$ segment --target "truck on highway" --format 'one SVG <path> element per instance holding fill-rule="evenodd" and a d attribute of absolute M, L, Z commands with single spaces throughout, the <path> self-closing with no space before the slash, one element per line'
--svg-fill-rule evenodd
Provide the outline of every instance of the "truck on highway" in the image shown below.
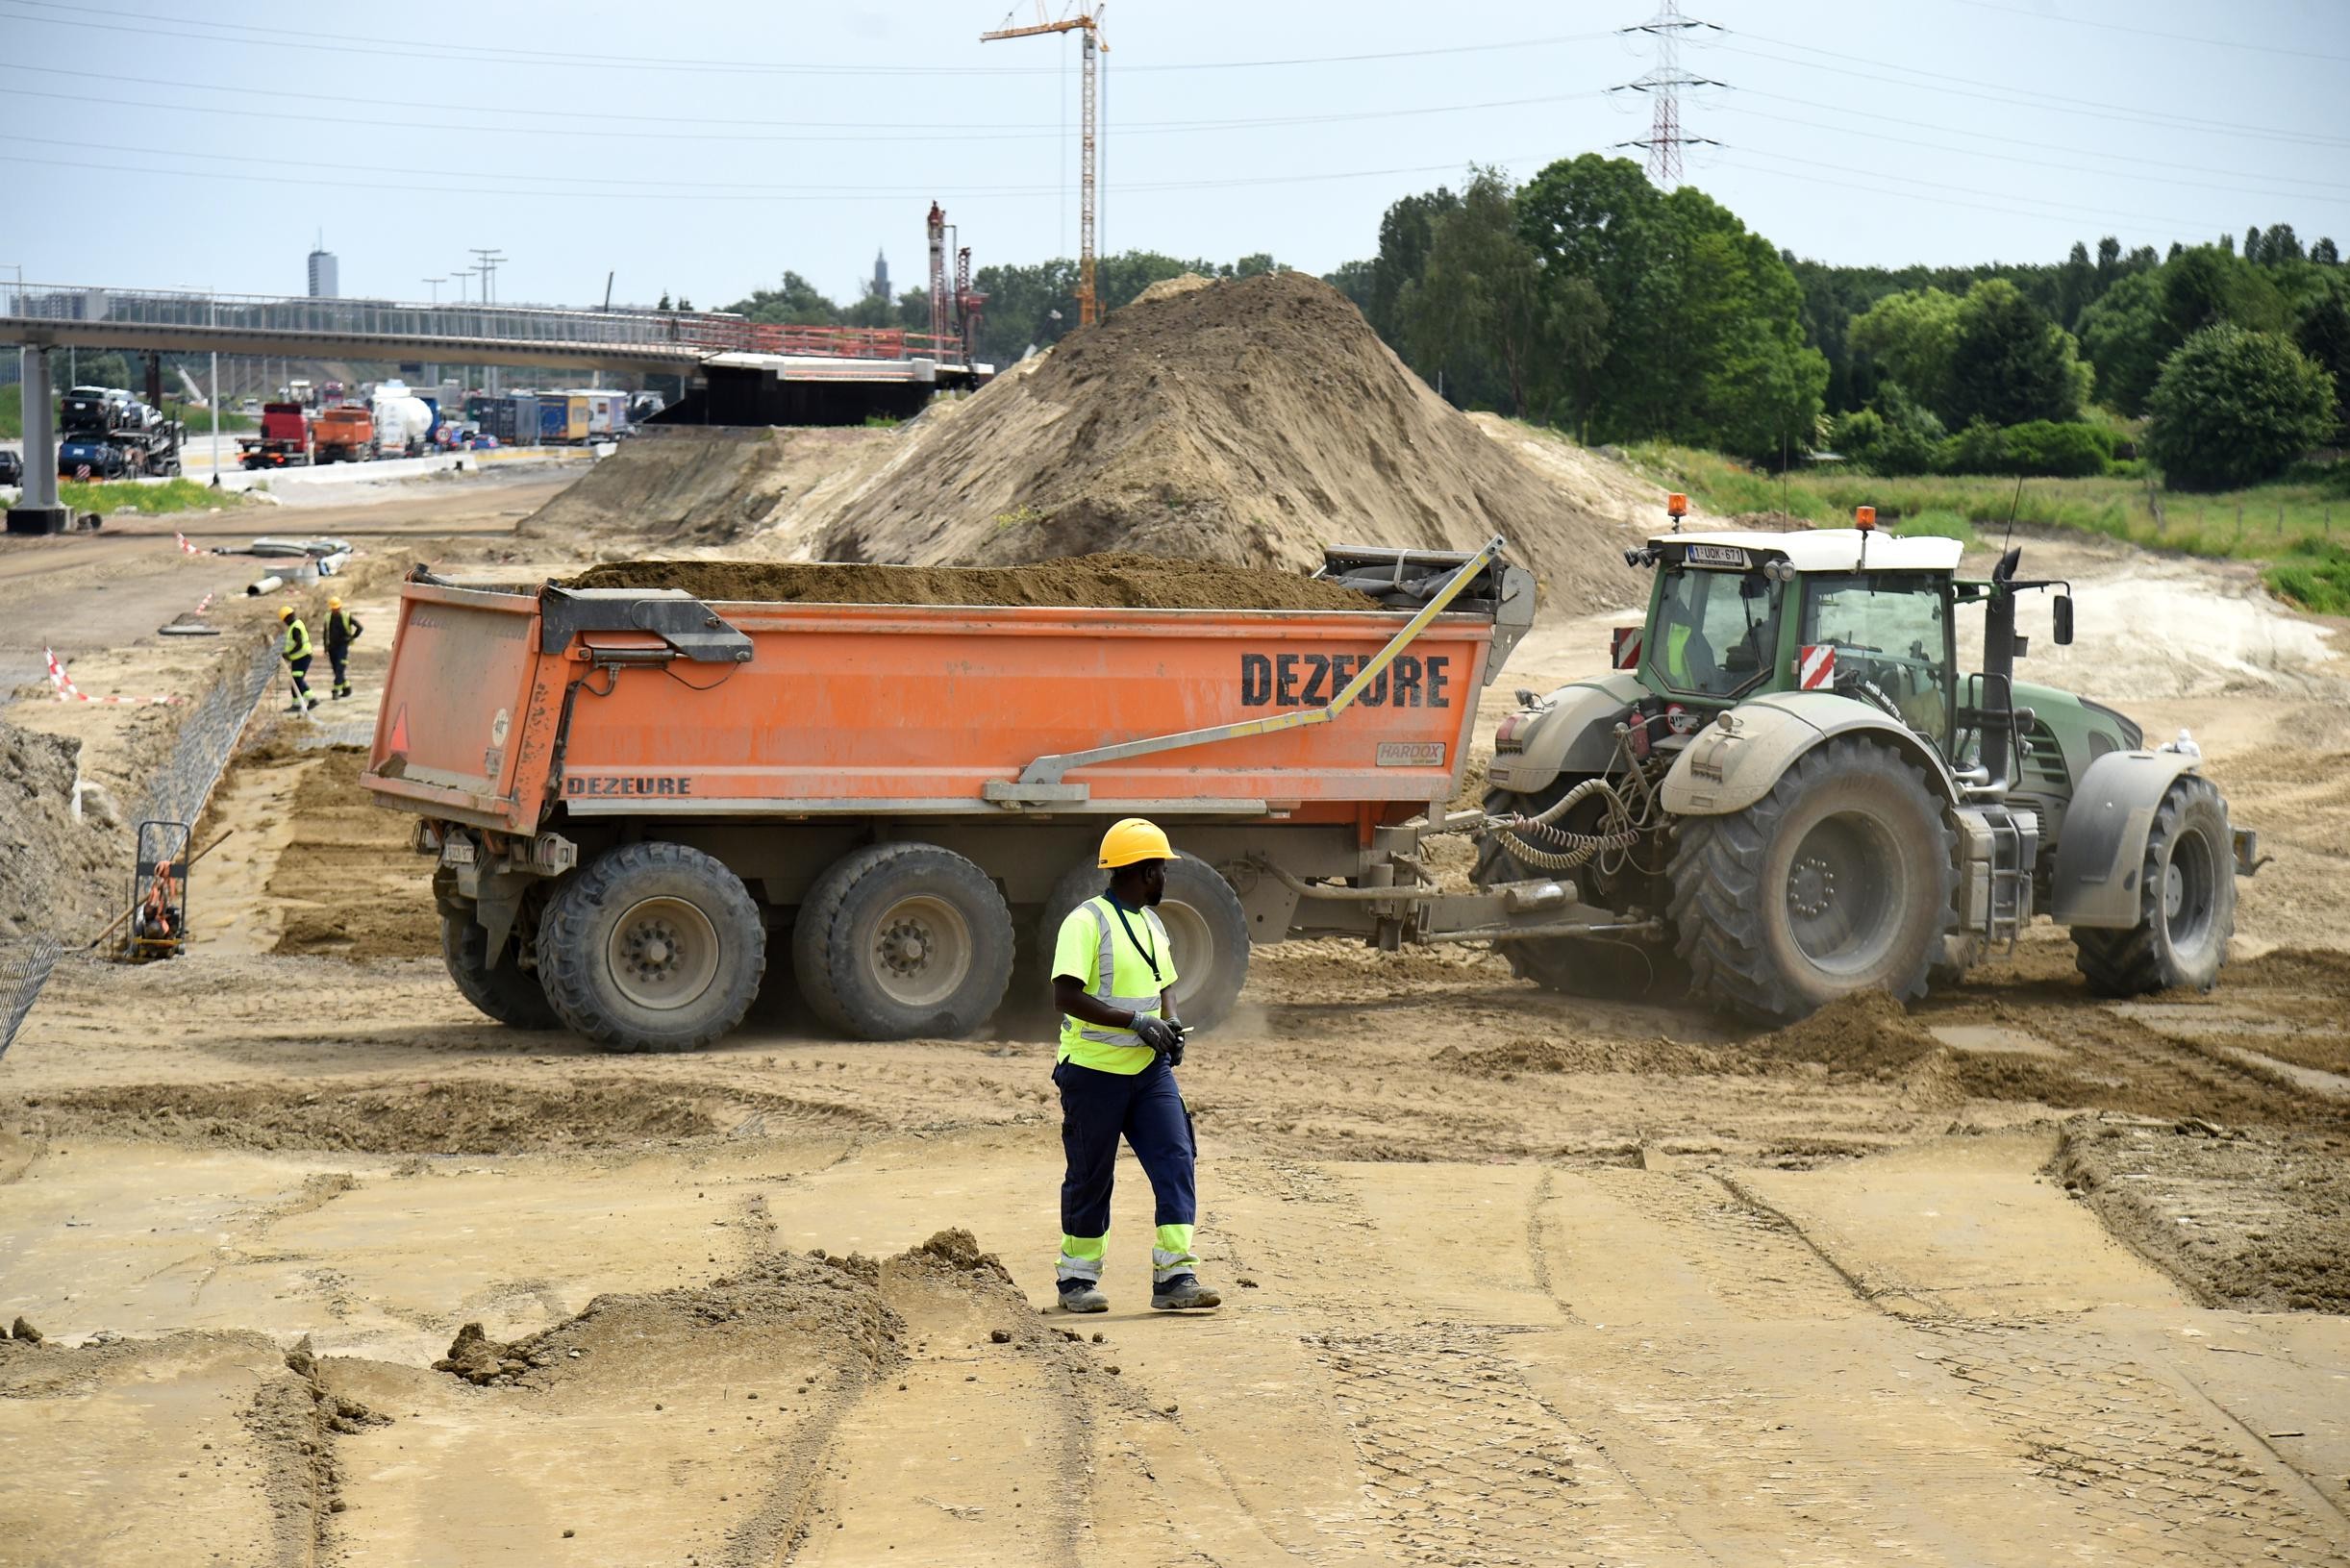
<path fill-rule="evenodd" d="M 339 404 L 320 411 L 312 426 L 314 460 L 319 465 L 339 461 L 363 461 L 373 456 L 376 437 L 376 426 L 368 409 Z"/>
<path fill-rule="evenodd" d="M 426 401 L 401 390 L 388 394 L 380 391 L 370 410 L 374 430 L 373 456 L 389 458 L 421 456 L 427 449 L 435 420 L 434 411 Z"/>
<path fill-rule="evenodd" d="M 1483 814 L 1447 815 L 1471 744 L 1478 698 L 1533 619 L 1535 585 L 1494 543 L 1477 554 L 1333 549 L 1322 575 L 1368 594 L 1352 610 L 1105 609 L 702 601 L 679 589 L 462 586 L 419 573 L 404 585 L 388 680 L 363 784 L 380 804 L 419 816 L 417 847 L 434 855 L 445 962 L 459 989 L 488 1015 L 520 1027 L 569 1027 L 609 1050 L 686 1049 L 712 1042 L 740 1022 L 767 969 L 787 967 L 812 1012 L 845 1033 L 872 1039 L 970 1033 L 998 1010 L 1021 955 L 1048 951 L 1061 918 L 1101 886 L 1094 847 L 1111 820 L 1144 814 L 1168 827 L 1181 850 L 1160 913 L 1184 955 L 1175 998 L 1186 1021 L 1212 1027 L 1238 997 L 1252 944 L 1299 935 L 1351 935 L 1389 949 L 1410 942 L 1501 942 L 1556 934 L 1572 913 L 1573 886 L 1544 875 L 1478 890 L 1438 891 L 1421 855 L 1435 834 L 1469 832 Z"/>
<path fill-rule="evenodd" d="M 309 465 L 312 461 L 310 423 L 306 410 L 298 402 L 277 401 L 261 406 L 259 434 L 238 437 L 242 466 L 249 470 Z"/>
<path fill-rule="evenodd" d="M 70 389 L 61 401 L 58 470 L 61 477 L 84 480 L 176 475 L 180 472 L 186 434 L 185 425 L 119 388 L 82 386 Z"/>
<path fill-rule="evenodd" d="M 588 400 L 581 394 L 542 393 L 538 396 L 538 439 L 544 444 L 578 444 L 589 439 Z"/>

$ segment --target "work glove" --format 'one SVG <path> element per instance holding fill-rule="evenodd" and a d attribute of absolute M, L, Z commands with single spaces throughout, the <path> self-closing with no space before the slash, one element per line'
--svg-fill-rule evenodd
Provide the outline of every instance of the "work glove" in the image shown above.
<path fill-rule="evenodd" d="M 1183 1033 L 1180 1027 L 1157 1016 L 1138 1015 L 1134 1029 L 1139 1042 L 1155 1053 L 1168 1057 L 1171 1064 L 1179 1063 L 1183 1045 Z"/>

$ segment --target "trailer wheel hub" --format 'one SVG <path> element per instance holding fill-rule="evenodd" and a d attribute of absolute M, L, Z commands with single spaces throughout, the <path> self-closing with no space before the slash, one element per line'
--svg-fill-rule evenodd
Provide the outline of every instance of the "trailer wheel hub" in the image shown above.
<path fill-rule="evenodd" d="M 969 972 L 974 945 L 970 928 L 962 913 L 947 901 L 923 894 L 903 899 L 885 910 L 875 926 L 873 980 L 897 1004 L 917 1007 L 941 1005 L 961 987 Z"/>
<path fill-rule="evenodd" d="M 714 928 L 701 909 L 683 900 L 665 897 L 643 900 L 625 910 L 613 924 L 607 945 L 608 967 L 614 986 L 635 1006 L 662 1010 L 685 1007 L 699 998 L 712 981 L 718 966 L 718 943 Z"/>

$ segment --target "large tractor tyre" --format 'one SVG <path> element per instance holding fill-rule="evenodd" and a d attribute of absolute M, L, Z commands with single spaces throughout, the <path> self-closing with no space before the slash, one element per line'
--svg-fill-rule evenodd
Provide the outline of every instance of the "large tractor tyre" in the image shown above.
<path fill-rule="evenodd" d="M 1931 963 L 1940 956 L 1956 885 L 1953 835 L 1922 773 L 1886 748 L 1856 737 L 1827 741 L 1800 759 L 1763 798 L 1739 812 L 1684 821 L 1669 869 L 1678 954 L 1688 963 L 1692 994 L 1750 1018 L 1774 1023 L 1798 1019 L 1844 994 L 1879 988 L 1905 1002 L 1924 994 Z"/>
<path fill-rule="evenodd" d="M 441 945 L 446 968 L 461 993 L 485 1015 L 511 1028 L 538 1031 L 563 1027 L 536 974 L 516 966 L 511 948 L 492 962 L 487 951 L 488 934 L 468 907 L 443 908 L 439 915 Z"/>
<path fill-rule="evenodd" d="M 2215 982 L 2234 925 L 2236 903 L 2232 832 L 2225 804 L 2216 786 L 2200 775 L 2185 774 L 2171 784 L 2153 817 L 2139 874 L 2140 918 L 2135 929 L 2074 929 L 2078 968 L 2096 994 L 2119 997 L 2183 987 L 2208 991 Z"/>
<path fill-rule="evenodd" d="M 965 1036 L 990 1018 L 1005 997 L 1014 958 L 1012 921 L 1000 890 L 980 867 L 965 858 L 932 844 L 904 842 L 874 845 L 846 856 L 820 878 L 801 908 L 793 932 L 793 957 L 803 997 L 820 1019 L 845 1033 L 869 1040 Z"/>
<path fill-rule="evenodd" d="M 1662 952 L 1636 944 L 1594 938 L 1557 937 L 1497 943 L 1496 950 L 1509 963 L 1514 975 L 1561 994 L 1612 1000 L 1636 999 L 1657 990 L 1665 979 Z M 1480 838 L 1471 879 L 1479 888 L 1550 877 L 1553 873 L 1522 864 L 1500 838 L 1489 835 Z M 1482 806 L 1488 815 L 1536 814 L 1556 803 L 1580 779 L 1563 779 L 1551 790 L 1536 796 L 1497 789 L 1488 792 Z M 1591 801 L 1588 816 L 1580 806 L 1562 825 L 1571 831 L 1595 831 L 1599 802 Z M 1588 885 L 1589 866 L 1555 875 L 1576 879 L 1588 902 L 1605 904 L 1605 889 Z"/>
<path fill-rule="evenodd" d="M 1177 1018 L 1194 1032 L 1213 1029 L 1230 1016 L 1244 984 L 1252 952 L 1246 915 L 1234 889 L 1212 866 L 1193 856 L 1180 853 L 1165 865 L 1165 892 L 1157 911 L 1166 930 L 1178 975 L 1172 989 Z M 1110 875 L 1088 862 L 1074 867 L 1061 879 L 1048 899 L 1038 928 L 1039 947 L 1049 969 L 1062 923 L 1082 903 L 1104 892 Z"/>
<path fill-rule="evenodd" d="M 765 964 L 765 938 L 760 909 L 738 876 L 716 859 L 699 850 L 670 842 L 646 841 L 607 851 L 556 889 L 541 916 L 537 941 L 538 967 L 548 1001 L 564 1023 L 602 1049 L 624 1052 L 681 1051 L 707 1047 L 740 1024 L 758 992 Z"/>

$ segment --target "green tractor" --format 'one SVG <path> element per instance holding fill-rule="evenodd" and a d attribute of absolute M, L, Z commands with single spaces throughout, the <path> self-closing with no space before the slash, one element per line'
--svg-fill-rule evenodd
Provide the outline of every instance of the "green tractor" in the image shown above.
<path fill-rule="evenodd" d="M 1621 996 L 1685 981 L 1691 995 L 1759 1021 L 1790 1021 L 1848 992 L 1874 987 L 1912 1000 L 2015 938 L 2038 910 L 2071 931 L 2079 969 L 2100 995 L 2212 986 L 2234 926 L 2237 877 L 2257 869 L 2257 835 L 2236 827 L 2188 735 L 2154 749 L 2128 716 L 2067 692 L 2014 681 L 2019 596 L 2070 585 L 2019 580 L 2020 548 L 2006 551 L 1988 582 L 1960 579 L 1958 541 L 1880 534 L 1864 507 L 1854 529 L 1681 534 L 1676 496 L 1673 531 L 1626 555 L 1657 574 L 1645 625 L 1617 631 L 1613 670 L 1539 697 L 1528 691 L 1499 728 L 1476 875 L 1484 887 L 1570 874 L 1579 903 L 1613 914 L 1606 936 L 1560 935 L 1503 944 L 1517 972 L 1562 993 Z M 1981 611 L 1982 669 L 1959 670 L 1960 623 Z M 2052 599 L 2054 641 L 2071 642 L 2073 602 L 2066 590 Z"/>

